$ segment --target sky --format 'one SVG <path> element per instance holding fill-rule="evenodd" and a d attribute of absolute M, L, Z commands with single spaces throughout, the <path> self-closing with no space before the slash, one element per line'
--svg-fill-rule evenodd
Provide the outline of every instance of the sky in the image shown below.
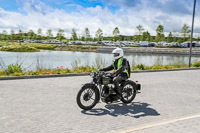
<path fill-rule="evenodd" d="M 192 20 L 193 0 L 0 0 L 0 32 L 6 29 L 9 34 L 12 28 L 16 33 L 20 29 L 25 32 L 28 32 L 31 28 L 35 33 L 41 27 L 43 35 L 46 35 L 46 30 L 51 29 L 55 35 L 59 28 L 64 29 L 66 37 L 70 37 L 72 28 L 76 28 L 75 29 L 79 36 L 82 36 L 83 32 L 86 27 L 89 28 L 90 33 L 93 37 L 98 28 L 102 28 L 104 36 L 111 36 L 113 31 L 115 27 L 118 27 L 121 35 L 133 35 L 138 34 L 136 26 L 141 25 L 143 26 L 144 30 L 150 32 L 152 36 L 156 34 L 155 30 L 159 24 L 163 25 L 165 34 L 167 34 L 170 32 L 179 32 L 184 24 L 191 26 Z M 195 33 L 200 33 L 200 2 L 197 0 L 196 7 L 196 11 L 194 29 Z"/>

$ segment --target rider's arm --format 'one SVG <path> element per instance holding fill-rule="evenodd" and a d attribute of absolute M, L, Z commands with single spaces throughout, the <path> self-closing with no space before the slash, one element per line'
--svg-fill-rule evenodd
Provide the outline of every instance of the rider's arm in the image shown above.
<path fill-rule="evenodd" d="M 105 68 L 100 69 L 100 71 L 109 71 L 114 69 L 113 65 L 111 65 Z"/>
<path fill-rule="evenodd" d="M 117 75 L 121 73 L 126 69 L 127 65 L 127 60 L 125 59 L 124 58 L 121 66 L 118 70 L 117 68 L 116 75 Z"/>

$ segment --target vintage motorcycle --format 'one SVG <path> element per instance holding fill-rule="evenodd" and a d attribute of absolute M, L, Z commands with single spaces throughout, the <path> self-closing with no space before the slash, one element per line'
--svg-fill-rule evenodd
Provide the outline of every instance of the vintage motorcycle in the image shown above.
<path fill-rule="evenodd" d="M 138 91 L 141 89 L 141 85 L 137 82 L 136 82 L 129 80 L 125 80 L 120 83 L 120 86 L 122 90 L 121 98 L 120 99 L 115 97 L 116 96 L 116 92 L 113 83 L 113 78 L 112 74 L 107 72 L 98 71 L 96 72 L 91 72 L 90 75 L 93 79 L 90 83 L 87 83 L 82 86 L 77 95 L 77 96 L 76 100 L 79 107 L 84 110 L 89 110 L 93 108 L 100 100 L 100 98 L 102 102 L 109 103 L 116 102 L 120 100 L 124 103 L 129 103 L 133 101 L 137 93 L 141 93 Z"/>

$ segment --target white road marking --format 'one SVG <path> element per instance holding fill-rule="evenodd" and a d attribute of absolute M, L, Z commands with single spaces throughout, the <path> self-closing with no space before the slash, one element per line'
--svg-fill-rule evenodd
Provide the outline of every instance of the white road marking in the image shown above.
<path fill-rule="evenodd" d="M 196 118 L 200 117 L 200 114 L 195 114 L 197 115 L 188 116 L 184 117 L 171 120 L 162 121 L 155 123 L 150 124 L 141 126 L 136 128 L 131 128 L 119 131 L 112 131 L 109 133 L 125 133 L 137 131 L 145 129 L 159 126 L 172 123 L 185 120 Z"/>

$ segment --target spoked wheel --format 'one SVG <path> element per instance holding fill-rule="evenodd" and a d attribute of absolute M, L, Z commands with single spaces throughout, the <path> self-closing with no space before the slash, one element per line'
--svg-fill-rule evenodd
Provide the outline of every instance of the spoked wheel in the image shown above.
<path fill-rule="evenodd" d="M 97 104 L 98 100 L 98 94 L 92 86 L 83 86 L 81 90 L 78 92 L 77 97 L 77 103 L 80 108 L 85 110 L 89 110 L 91 109 Z"/>
<path fill-rule="evenodd" d="M 122 90 L 122 94 L 121 101 L 125 103 L 129 103 L 133 101 L 136 95 L 136 86 L 131 82 L 127 82 L 123 85 Z"/>

